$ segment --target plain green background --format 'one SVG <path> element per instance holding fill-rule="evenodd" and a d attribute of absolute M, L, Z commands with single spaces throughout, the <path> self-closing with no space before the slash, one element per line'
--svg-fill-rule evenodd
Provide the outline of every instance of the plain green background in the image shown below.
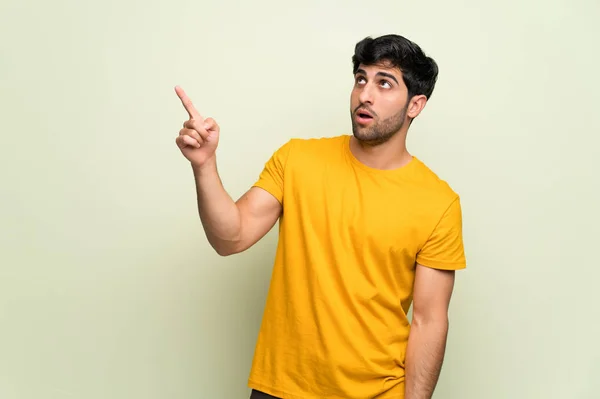
<path fill-rule="evenodd" d="M 0 399 L 247 399 L 246 382 L 262 312 L 277 238 L 275 229 L 250 251 L 222 259 L 208 245 L 198 219 L 191 170 L 173 141 L 187 116 L 172 88 L 182 84 L 202 114 L 214 117 L 222 127 L 218 164 L 226 188 L 235 199 L 253 183 L 270 155 L 291 137 L 319 137 L 350 133 L 349 97 L 352 84 L 351 57 L 355 43 L 365 36 L 395 32 L 415 40 L 440 63 L 440 79 L 431 101 L 409 131 L 409 149 L 452 185 L 462 198 L 468 269 L 459 273 L 451 308 L 451 327 L 446 359 L 435 399 L 592 399 L 600 396 L 600 331 L 598 306 L 600 170 L 598 49 L 600 4 L 597 0 L 508 1 L 302 1 L 55 1 L 1 0 L 0 9 Z"/>

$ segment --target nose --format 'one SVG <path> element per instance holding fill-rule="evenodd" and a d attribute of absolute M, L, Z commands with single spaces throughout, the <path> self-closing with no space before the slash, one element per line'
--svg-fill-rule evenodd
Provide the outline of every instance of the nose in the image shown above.
<path fill-rule="evenodd" d="M 367 83 L 362 89 L 359 95 L 359 99 L 360 103 L 365 104 L 372 104 L 373 102 L 372 87 L 371 85 Z"/>

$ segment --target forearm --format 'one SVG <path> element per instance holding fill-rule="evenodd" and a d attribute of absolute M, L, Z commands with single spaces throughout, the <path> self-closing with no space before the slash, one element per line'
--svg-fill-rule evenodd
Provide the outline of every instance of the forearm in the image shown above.
<path fill-rule="evenodd" d="M 236 204 L 224 188 L 217 171 L 216 162 L 213 157 L 213 160 L 208 162 L 200 168 L 198 167 L 192 167 L 194 175 L 197 195 L 198 212 L 205 232 L 208 240 L 211 245 L 219 254 L 224 255 L 231 253 L 233 248 L 236 246 L 240 239 L 241 227 L 241 221 L 240 212 Z"/>
<path fill-rule="evenodd" d="M 405 399 L 431 399 L 439 377 L 443 361 L 446 344 L 448 328 L 448 322 L 446 318 L 445 320 L 435 321 L 419 322 L 413 321 L 408 342 L 406 360 Z"/>

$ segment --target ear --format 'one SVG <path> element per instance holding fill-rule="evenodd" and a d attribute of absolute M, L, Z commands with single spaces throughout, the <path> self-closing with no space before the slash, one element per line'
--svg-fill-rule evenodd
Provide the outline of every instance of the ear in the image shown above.
<path fill-rule="evenodd" d="M 409 104 L 407 112 L 407 116 L 412 119 L 416 118 L 418 116 L 425 106 L 427 101 L 427 97 L 424 95 L 417 95 L 413 97 L 412 97 Z"/>

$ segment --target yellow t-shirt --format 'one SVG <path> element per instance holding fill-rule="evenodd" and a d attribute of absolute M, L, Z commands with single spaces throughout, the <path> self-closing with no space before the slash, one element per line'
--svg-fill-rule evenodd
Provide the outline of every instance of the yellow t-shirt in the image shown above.
<path fill-rule="evenodd" d="M 351 153 L 349 145 L 350 135 L 329 138 L 292 139 L 276 151 L 266 165 L 255 185 L 269 192 L 283 204 L 283 213 L 279 223 L 279 239 L 270 287 L 249 380 L 250 387 L 283 399 L 383 399 L 404 397 L 404 362 L 410 326 L 407 313 L 411 304 L 416 262 L 429 267 L 454 270 L 466 267 L 463 247 L 461 209 L 458 195 L 415 156 L 407 166 L 394 170 L 377 170 L 360 163 Z"/>

